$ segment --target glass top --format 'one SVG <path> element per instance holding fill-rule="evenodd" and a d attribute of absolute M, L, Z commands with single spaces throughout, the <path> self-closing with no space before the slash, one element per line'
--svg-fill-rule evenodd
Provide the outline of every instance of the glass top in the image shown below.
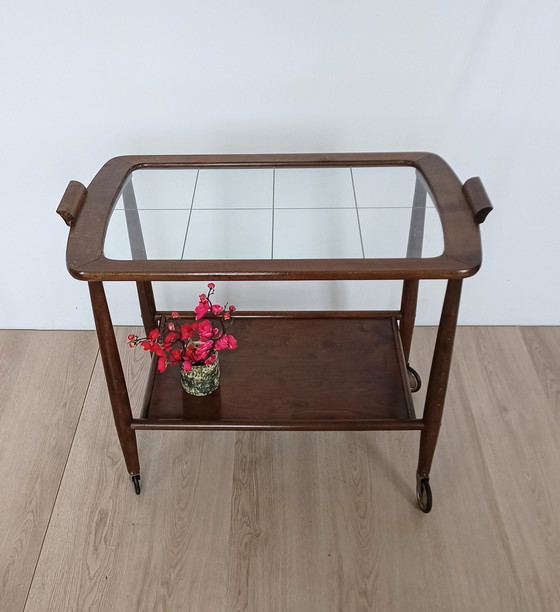
<path fill-rule="evenodd" d="M 108 259 L 187 260 L 394 258 L 438 257 L 443 251 L 443 233 L 438 213 L 422 179 L 413 167 L 371 167 L 343 168 L 318 168 L 214 169 L 210 168 L 142 169 L 132 171 L 117 200 L 105 235 L 104 254 Z"/>

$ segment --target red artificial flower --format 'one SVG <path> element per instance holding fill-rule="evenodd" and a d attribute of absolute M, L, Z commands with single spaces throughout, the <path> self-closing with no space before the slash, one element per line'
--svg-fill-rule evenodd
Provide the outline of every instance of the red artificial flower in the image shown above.
<path fill-rule="evenodd" d="M 157 343 L 152 342 L 148 341 L 145 341 L 141 343 L 141 344 L 144 349 L 144 350 L 152 352 L 161 357 L 164 357 L 165 355 L 163 348 Z"/>
<path fill-rule="evenodd" d="M 203 341 L 207 340 L 211 338 L 213 334 L 213 330 L 212 325 L 208 319 L 202 320 L 197 326 L 197 330 L 201 340 Z"/>
<path fill-rule="evenodd" d="M 164 349 L 169 350 L 173 344 L 175 342 L 180 338 L 180 334 L 174 331 L 169 333 L 164 337 L 164 342 L 163 347 Z"/>
<path fill-rule="evenodd" d="M 160 337 L 160 333 L 158 329 L 154 329 L 149 332 L 147 339 L 141 342 L 141 345 L 145 351 L 149 351 L 154 353 L 160 356 L 164 356 L 163 350 L 157 340 Z"/>
<path fill-rule="evenodd" d="M 182 352 L 180 349 L 176 349 L 170 352 L 170 361 L 171 365 L 176 365 L 182 362 Z"/>
<path fill-rule="evenodd" d="M 237 348 L 237 342 L 235 338 L 231 335 L 225 334 L 220 338 L 216 341 L 214 346 L 215 350 L 220 350 L 225 349 L 232 350 Z"/>
<path fill-rule="evenodd" d="M 191 370 L 194 364 L 213 364 L 217 358 L 216 351 L 224 349 L 230 350 L 237 348 L 237 342 L 234 337 L 225 333 L 226 326 L 220 321 L 221 325 L 214 327 L 217 319 L 230 320 L 236 309 L 235 305 L 223 306 L 217 304 L 213 305 L 210 300 L 215 288 L 214 283 L 208 283 L 208 294 L 199 294 L 199 303 L 194 310 L 196 320 L 191 324 L 186 323 L 182 325 L 171 319 L 176 319 L 180 317 L 179 313 L 175 311 L 171 312 L 171 317 L 164 323 L 163 332 L 159 329 L 152 329 L 144 339 L 132 334 L 128 334 L 128 342 L 130 347 L 141 345 L 145 351 L 151 352 L 157 360 L 156 365 L 158 371 L 163 372 L 170 366 L 181 365 L 182 369 L 187 372 Z"/>
<path fill-rule="evenodd" d="M 237 342 L 235 338 L 233 336 L 229 335 L 228 338 L 229 348 L 233 350 L 237 348 Z"/>
<path fill-rule="evenodd" d="M 208 341 L 200 343 L 194 350 L 194 361 L 203 361 L 207 359 L 209 351 L 212 347 L 213 343 L 210 339 Z"/>
<path fill-rule="evenodd" d="M 198 348 L 196 352 L 195 350 L 195 358 L 196 356 L 195 362 L 200 362 L 200 361 L 204 362 L 208 356 L 208 351 L 203 351 L 199 349 Z"/>
<path fill-rule="evenodd" d="M 142 346 L 144 350 L 153 352 L 159 355 L 163 355 L 163 351 L 159 345 L 156 341 L 160 334 L 159 329 L 154 329 L 149 332 L 147 339 L 141 342 L 141 346 Z"/>
<path fill-rule="evenodd" d="M 183 361 L 187 360 L 191 362 L 195 361 L 196 360 L 194 355 L 195 351 L 195 346 L 192 344 L 188 344 L 185 350 L 185 352 L 183 356 Z"/>
<path fill-rule="evenodd" d="M 199 303 L 194 310 L 196 315 L 195 320 L 198 320 L 202 318 L 207 314 L 210 309 L 210 304 L 206 297 L 207 296 L 202 295 Z"/>
<path fill-rule="evenodd" d="M 181 339 L 183 340 L 190 339 L 193 335 L 194 331 L 192 326 L 188 324 L 184 324 L 180 326 Z"/>

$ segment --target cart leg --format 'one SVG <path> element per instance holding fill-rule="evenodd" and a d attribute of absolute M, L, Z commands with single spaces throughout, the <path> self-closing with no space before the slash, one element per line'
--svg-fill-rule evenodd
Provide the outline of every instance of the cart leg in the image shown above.
<path fill-rule="evenodd" d="M 128 472 L 132 476 L 135 489 L 139 494 L 139 480 L 140 468 L 135 431 L 130 428 L 132 420 L 132 414 L 123 371 L 119 355 L 109 310 L 102 282 L 88 282 L 101 355 L 107 383 L 115 424 Z"/>
<path fill-rule="evenodd" d="M 429 512 L 431 508 L 431 490 L 429 484 L 429 476 L 440 428 L 450 369 L 462 284 L 462 280 L 449 280 L 447 286 L 433 357 L 423 416 L 424 428 L 421 433 L 418 468 L 417 473 L 417 491 L 420 508 L 425 512 Z"/>
<path fill-rule="evenodd" d="M 401 304 L 401 310 L 402 316 L 399 328 L 403 351 L 409 374 L 410 387 L 412 392 L 418 391 L 421 387 L 421 380 L 417 371 L 409 365 L 409 359 L 415 322 L 419 283 L 418 279 L 404 280 Z"/>
<path fill-rule="evenodd" d="M 147 257 L 142 228 L 133 184 L 130 177 L 126 182 L 123 188 L 123 198 L 128 235 L 132 258 L 135 260 L 146 260 Z M 153 329 L 157 327 L 155 312 L 156 311 L 154 298 L 151 281 L 138 281 L 137 288 L 142 318 L 145 330 L 147 335 Z"/>
<path fill-rule="evenodd" d="M 146 334 L 147 336 L 151 330 L 157 328 L 156 311 L 155 301 L 151 282 L 147 281 L 139 281 L 136 283 L 142 320 Z"/>
<path fill-rule="evenodd" d="M 401 303 L 401 312 L 402 316 L 399 328 L 404 355 L 408 370 L 411 391 L 416 393 L 421 387 L 421 380 L 419 374 L 409 364 L 409 359 L 416 314 L 419 284 L 419 279 L 404 280 Z M 427 196 L 427 189 L 421 174 L 417 171 L 411 214 L 406 258 L 417 258 L 422 256 Z"/>
<path fill-rule="evenodd" d="M 419 282 L 416 278 L 412 280 L 405 280 L 403 283 L 403 289 L 401 301 L 401 308 L 402 318 L 400 324 L 400 333 L 405 359 L 408 364 L 415 321 L 418 295 Z"/>

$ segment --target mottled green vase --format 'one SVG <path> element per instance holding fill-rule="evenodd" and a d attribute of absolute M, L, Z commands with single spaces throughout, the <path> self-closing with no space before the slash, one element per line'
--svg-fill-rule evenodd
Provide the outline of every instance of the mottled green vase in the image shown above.
<path fill-rule="evenodd" d="M 203 396 L 208 395 L 217 389 L 219 385 L 220 374 L 219 361 L 218 356 L 213 363 L 208 365 L 201 365 L 193 366 L 191 370 L 186 373 L 182 368 L 180 372 L 182 386 L 186 393 L 196 396 Z"/>

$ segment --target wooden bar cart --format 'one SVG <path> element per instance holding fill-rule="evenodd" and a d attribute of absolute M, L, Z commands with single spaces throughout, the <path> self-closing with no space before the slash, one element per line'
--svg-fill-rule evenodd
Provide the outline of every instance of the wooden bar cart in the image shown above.
<path fill-rule="evenodd" d="M 420 430 L 420 447 L 417 474 L 417 502 L 424 513 L 433 507 L 429 476 L 443 412 L 463 279 L 476 273 L 481 265 L 480 225 L 492 207 L 479 178 L 471 178 L 463 185 L 443 159 L 431 153 L 359 153 L 355 154 L 132 156 L 114 158 L 105 164 L 87 188 L 75 181 L 70 182 L 57 211 L 70 227 L 66 262 L 71 276 L 88 282 L 99 343 L 117 432 L 136 493 L 140 493 L 140 468 L 136 439 L 137 430 L 174 429 L 263 430 Z M 196 281 L 197 291 L 209 281 L 304 281 L 308 290 L 314 281 L 402 280 L 402 294 L 398 309 L 378 311 L 239 312 L 234 325 L 240 348 L 221 358 L 222 382 L 216 391 L 205 397 L 193 397 L 182 391 L 177 367 L 158 374 L 153 359 L 140 417 L 133 417 L 104 287 L 107 281 L 135 281 L 145 332 L 164 324 L 171 312 L 157 309 L 152 282 Z M 416 417 L 411 393 L 420 388 L 420 377 L 409 363 L 420 279 L 442 279 L 447 281 L 422 418 Z M 231 239 L 217 240 L 209 258 L 200 258 L 200 230 L 210 225 Z M 355 342 L 362 347 L 357 361 Z"/>

